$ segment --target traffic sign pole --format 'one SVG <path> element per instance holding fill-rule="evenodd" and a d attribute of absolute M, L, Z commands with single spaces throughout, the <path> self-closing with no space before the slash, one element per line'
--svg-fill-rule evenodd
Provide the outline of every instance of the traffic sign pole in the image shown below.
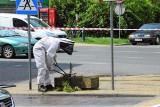
<path fill-rule="evenodd" d="M 121 25 L 121 19 L 119 14 L 119 40 L 121 37 L 121 29 L 120 31 Z"/>
<path fill-rule="evenodd" d="M 112 86 L 112 90 L 114 90 L 114 57 L 113 44 L 113 2 L 118 1 L 116 0 L 98 0 L 101 2 L 105 1 L 109 1 L 110 3 L 110 33 L 111 41 L 110 39 L 111 43 L 111 72 L 112 70 L 111 74 Z"/>
<path fill-rule="evenodd" d="M 120 15 L 124 14 L 125 10 L 125 8 L 123 4 L 122 3 L 118 3 L 115 8 L 115 12 L 119 17 L 119 40 L 121 38 L 120 35 L 121 31 L 120 30 Z"/>
<path fill-rule="evenodd" d="M 37 15 L 38 11 L 38 7 L 37 0 L 28 0 L 30 1 L 26 0 L 25 1 L 23 0 L 16 0 L 16 13 L 19 14 L 27 14 L 28 20 L 28 53 L 29 65 L 28 63 L 29 67 L 28 65 L 29 71 L 29 88 L 31 91 L 32 87 L 32 78 L 31 73 L 32 75 L 31 68 L 31 41 L 30 26 L 30 15 Z"/>
<path fill-rule="evenodd" d="M 27 15 L 28 19 L 28 44 L 29 42 L 28 47 L 28 52 L 29 66 L 29 88 L 31 91 L 32 87 L 32 77 L 31 73 L 32 75 L 31 68 L 31 40 L 30 27 L 30 15 Z"/>
<path fill-rule="evenodd" d="M 114 90 L 114 57 L 113 44 L 113 3 L 111 0 L 110 5 L 110 27 L 111 31 L 110 29 L 111 43 L 111 66 L 112 76 L 111 74 L 112 82 L 112 90 Z"/>

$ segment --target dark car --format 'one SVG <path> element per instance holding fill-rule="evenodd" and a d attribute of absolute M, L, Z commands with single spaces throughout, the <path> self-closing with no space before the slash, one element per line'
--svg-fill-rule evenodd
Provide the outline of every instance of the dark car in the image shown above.
<path fill-rule="evenodd" d="M 6 90 L 0 87 L 0 107 L 15 107 L 15 105 L 12 97 L 10 93 Z"/>
<path fill-rule="evenodd" d="M 155 45 L 159 45 L 160 43 L 160 23 L 147 23 L 149 24 L 144 24 L 139 28 L 140 29 L 134 32 L 129 35 L 129 40 L 132 45 L 136 45 L 138 43 L 148 43 L 152 45 L 154 44 Z"/>

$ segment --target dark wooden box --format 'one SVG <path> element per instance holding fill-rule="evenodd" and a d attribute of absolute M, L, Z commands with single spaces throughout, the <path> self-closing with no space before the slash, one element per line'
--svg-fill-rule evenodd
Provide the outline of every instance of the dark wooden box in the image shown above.
<path fill-rule="evenodd" d="M 71 85 L 69 86 L 76 87 L 77 86 L 83 90 L 84 89 L 85 90 L 90 89 L 94 89 L 92 90 L 98 89 L 99 85 L 99 77 L 95 77 L 87 76 L 89 77 L 79 76 L 74 76 L 72 77 L 66 77 L 68 78 L 64 77 L 56 77 L 54 80 L 55 87 L 63 87 L 62 84 L 64 81 L 69 81 L 67 82 Z"/>

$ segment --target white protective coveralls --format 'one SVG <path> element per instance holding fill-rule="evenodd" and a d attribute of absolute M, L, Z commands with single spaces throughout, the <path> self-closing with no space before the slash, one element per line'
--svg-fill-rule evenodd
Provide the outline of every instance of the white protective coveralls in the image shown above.
<path fill-rule="evenodd" d="M 60 42 L 61 40 L 59 38 L 49 37 L 45 37 L 41 39 L 34 45 L 33 50 L 35 60 L 37 69 L 38 69 L 37 84 L 43 85 L 45 86 L 51 84 L 51 81 L 49 75 L 49 70 L 51 69 L 53 61 L 54 61 L 54 57 L 56 57 L 56 53 L 59 48 Z"/>

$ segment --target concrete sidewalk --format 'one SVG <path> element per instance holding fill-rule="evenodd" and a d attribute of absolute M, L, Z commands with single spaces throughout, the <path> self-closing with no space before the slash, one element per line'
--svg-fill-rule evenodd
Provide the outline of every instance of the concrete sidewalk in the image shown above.
<path fill-rule="evenodd" d="M 116 96 L 120 95 L 127 96 L 155 96 L 152 100 L 143 102 L 134 106 L 135 107 L 151 107 L 154 105 L 160 104 L 160 75 L 140 75 L 138 76 L 115 76 L 115 80 L 114 84 L 115 88 L 113 91 L 112 88 L 111 77 L 100 77 L 99 80 L 100 85 L 98 90 L 86 90 L 78 91 L 70 93 L 64 92 L 52 91 L 45 93 L 44 94 L 62 94 L 68 95 L 66 94 L 72 95 L 70 94 L 77 95 L 89 95 L 93 94 L 98 95 L 109 95 Z M 35 78 L 33 81 L 32 79 L 32 90 L 29 90 L 29 86 L 28 81 L 23 82 L 16 84 L 15 83 L 16 87 L 9 88 L 5 88 L 12 94 L 42 94 L 44 93 L 42 93 L 37 91 L 37 87 L 36 80 Z"/>

